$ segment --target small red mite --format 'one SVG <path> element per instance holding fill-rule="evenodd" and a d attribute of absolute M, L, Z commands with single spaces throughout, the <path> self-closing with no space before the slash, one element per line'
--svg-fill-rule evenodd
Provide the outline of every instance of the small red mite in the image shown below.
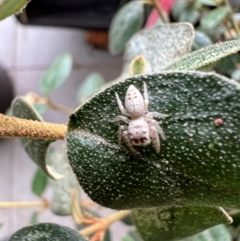
<path fill-rule="evenodd" d="M 219 125 L 223 124 L 223 120 L 220 118 L 214 120 L 214 124 Z"/>

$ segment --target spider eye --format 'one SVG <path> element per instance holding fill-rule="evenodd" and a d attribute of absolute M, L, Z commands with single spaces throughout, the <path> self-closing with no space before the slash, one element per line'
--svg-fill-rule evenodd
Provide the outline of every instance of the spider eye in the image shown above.
<path fill-rule="evenodd" d="M 136 145 L 137 143 L 138 145 L 139 141 L 138 139 L 132 139 L 132 143 L 133 141 Z"/>
<path fill-rule="evenodd" d="M 140 138 L 140 142 L 143 143 L 145 143 L 145 140 L 147 140 L 147 138 Z"/>

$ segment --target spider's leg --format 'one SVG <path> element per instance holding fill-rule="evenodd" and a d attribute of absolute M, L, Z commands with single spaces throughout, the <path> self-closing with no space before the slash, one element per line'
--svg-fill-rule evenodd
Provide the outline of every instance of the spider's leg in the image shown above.
<path fill-rule="evenodd" d="M 157 131 L 159 133 L 163 140 L 166 140 L 166 137 L 163 130 L 160 126 L 158 122 L 156 120 L 152 119 L 153 120 L 149 120 L 150 127 L 153 126 Z"/>
<path fill-rule="evenodd" d="M 157 112 L 148 112 L 146 115 L 147 118 L 155 118 L 153 117 L 158 118 L 165 118 L 169 116 L 169 115 Z"/>
<path fill-rule="evenodd" d="M 146 113 L 148 111 L 149 99 L 147 87 L 146 83 L 144 81 L 144 90 L 143 94 L 144 100 L 144 112 Z"/>
<path fill-rule="evenodd" d="M 128 147 L 134 154 L 139 155 L 141 154 L 133 147 L 133 146 L 128 135 L 128 131 L 127 130 L 122 132 L 122 136 L 124 141 Z"/>
<path fill-rule="evenodd" d="M 128 124 L 129 123 L 129 119 L 127 117 L 123 116 L 118 116 L 116 117 L 109 122 L 113 122 L 122 121 Z"/>
<path fill-rule="evenodd" d="M 160 151 L 160 141 L 158 135 L 157 129 L 153 126 L 151 126 L 150 129 L 150 136 L 152 140 L 153 144 L 154 147 L 157 153 L 161 152 Z"/>
<path fill-rule="evenodd" d="M 125 131 L 127 131 L 128 127 L 123 125 L 121 125 L 118 130 L 118 145 L 121 146 L 121 144 L 124 130 Z"/>
<path fill-rule="evenodd" d="M 122 114 L 127 115 L 128 115 L 126 109 L 124 108 L 122 103 L 117 93 L 115 91 L 115 94 L 117 102 L 119 108 L 122 113 Z"/>

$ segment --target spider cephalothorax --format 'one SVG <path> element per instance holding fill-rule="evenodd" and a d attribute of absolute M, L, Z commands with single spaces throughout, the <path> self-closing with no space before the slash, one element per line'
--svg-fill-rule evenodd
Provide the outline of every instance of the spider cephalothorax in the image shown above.
<path fill-rule="evenodd" d="M 154 117 L 163 118 L 167 117 L 168 115 L 156 112 L 148 112 L 148 107 L 149 101 L 146 83 L 144 81 L 144 89 L 143 96 L 139 91 L 134 85 L 130 85 L 127 91 L 125 98 L 125 109 L 117 93 L 115 93 L 118 106 L 123 115 L 127 116 L 118 116 L 112 120 L 113 122 L 118 121 L 123 121 L 129 125 L 120 125 L 118 133 L 118 144 L 121 145 L 122 138 L 126 144 L 133 153 L 138 154 L 140 153 L 132 146 L 144 146 L 149 144 L 152 142 L 157 153 L 161 152 L 160 151 L 160 140 L 158 134 L 165 140 L 166 139 L 163 131 L 156 120 L 153 119 Z M 128 115 L 131 119 L 127 118 Z"/>

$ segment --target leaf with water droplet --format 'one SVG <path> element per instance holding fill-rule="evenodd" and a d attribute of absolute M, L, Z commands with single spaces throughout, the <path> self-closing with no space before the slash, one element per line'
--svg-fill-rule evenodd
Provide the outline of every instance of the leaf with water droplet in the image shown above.
<path fill-rule="evenodd" d="M 41 224 L 32 225 L 21 229 L 15 233 L 10 237 L 9 241 L 42 241 L 40 240 L 49 241 L 64 241 L 68 240 L 75 241 L 89 241 L 85 237 L 81 236 L 78 232 L 70 228 L 53 223 L 39 223 Z"/>
<path fill-rule="evenodd" d="M 109 35 L 109 49 L 112 54 L 117 54 L 122 52 L 124 48 L 126 43 L 132 36 L 135 33 L 141 28 L 144 20 L 144 5 L 142 1 L 131 1 L 125 5 L 117 12 L 112 21 L 110 26 Z"/>
<path fill-rule="evenodd" d="M 0 3 L 0 20 L 2 20 L 14 14 L 16 14 L 22 11 L 26 6 L 30 0 L 2 0 Z"/>
<path fill-rule="evenodd" d="M 206 66 L 219 60 L 225 57 L 240 51 L 240 40 L 238 39 L 239 40 L 234 40 L 228 41 L 221 43 L 217 43 L 213 45 L 203 48 L 202 48 L 187 55 L 173 63 L 168 66 L 165 70 L 173 71 L 184 70 L 182 71 L 193 70 L 198 69 L 204 66 Z"/>
<path fill-rule="evenodd" d="M 48 149 L 49 145 L 54 141 L 52 140 L 36 139 L 38 140 L 32 139 L 23 138 L 22 137 L 21 142 L 25 150 L 33 161 L 50 177 L 54 179 L 58 179 L 62 178 L 62 175 L 61 175 L 52 169 L 46 162 L 46 156 Z M 13 116 L 24 119 L 39 121 L 43 121 L 41 117 L 35 110 L 27 101 L 24 97 L 17 97 L 14 101 L 12 105 L 12 112 Z"/>
<path fill-rule="evenodd" d="M 158 208 L 136 209 L 133 210 L 133 214 L 134 222 L 138 232 L 144 241 L 166 241 L 177 240 L 188 237 L 195 234 L 200 232 L 210 227 L 220 224 L 228 224 L 233 221 L 230 216 L 221 208 L 210 207 L 202 206 L 174 206 L 172 207 Z"/>
<path fill-rule="evenodd" d="M 47 159 L 53 169 L 65 176 L 62 179 L 58 180 L 50 180 L 50 184 L 52 187 L 54 191 L 53 192 L 53 197 L 51 203 L 51 211 L 57 215 L 70 215 L 71 213 L 71 193 L 73 189 L 77 191 L 77 196 L 80 197 L 81 188 L 70 166 L 66 152 L 66 148 L 63 146 L 58 146 L 60 147 L 52 148 L 51 151 L 47 157 Z"/>
<path fill-rule="evenodd" d="M 170 205 L 204 205 L 230 207 L 240 207 L 240 196 L 239 189 L 240 178 L 239 174 L 240 170 L 239 158 L 240 154 L 240 107 L 239 103 L 240 95 L 240 85 L 236 82 L 219 75 L 200 72 L 168 72 L 166 73 L 136 76 L 112 85 L 93 97 L 72 114 L 68 123 L 67 144 L 70 163 L 84 191 L 96 202 L 104 206 L 116 209 L 124 209 L 150 207 Z M 125 123 L 109 122 L 114 118 L 121 114 L 115 99 L 115 91 L 119 94 L 120 99 L 124 100 L 128 87 L 132 84 L 142 92 L 144 81 L 147 85 L 150 99 L 149 111 L 155 111 L 167 114 L 167 118 L 157 120 L 165 133 L 167 139 L 161 142 L 161 152 L 157 154 L 152 144 L 145 147 L 135 147 L 142 154 L 136 157 L 125 144 L 118 146 L 118 128 Z M 222 119 L 220 126 L 215 124 L 216 119 Z M 214 149 L 209 148 L 209 144 L 215 143 Z"/>

